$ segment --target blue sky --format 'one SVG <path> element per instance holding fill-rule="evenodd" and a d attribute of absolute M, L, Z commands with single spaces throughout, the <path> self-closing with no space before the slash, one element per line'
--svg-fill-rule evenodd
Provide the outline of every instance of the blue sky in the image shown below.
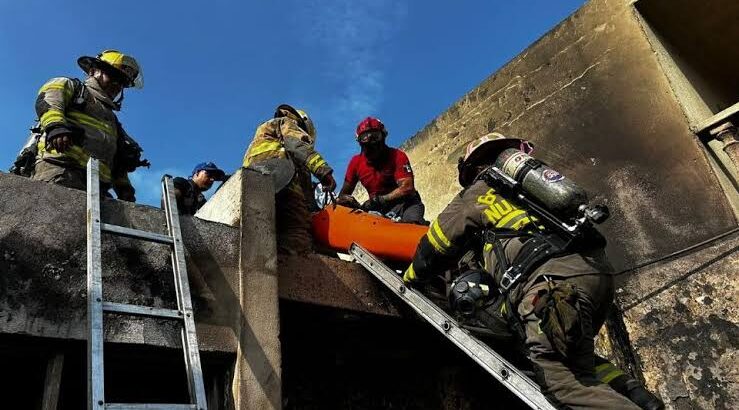
<path fill-rule="evenodd" d="M 581 5 L 584 0 L 474 1 L 409 1 L 389 0 L 345 1 L 333 0 L 237 1 L 211 0 L 207 2 L 182 1 L 118 2 L 92 1 L 0 0 L 0 159 L 0 168 L 7 171 L 35 119 L 34 104 L 37 89 L 49 78 L 59 76 L 84 77 L 75 62 L 79 55 L 96 55 L 101 49 L 114 48 L 134 55 L 144 68 L 145 89 L 127 91 L 124 106 L 119 116 L 126 130 L 143 146 L 152 169 L 141 169 L 132 176 L 139 202 L 159 205 L 159 179 L 163 173 L 187 176 L 196 162 L 213 161 L 230 173 L 239 167 L 245 150 L 258 124 L 269 118 L 277 105 L 285 102 L 304 109 L 314 118 L 318 132 L 318 149 L 335 169 L 339 185 L 350 157 L 359 150 L 353 137 L 356 124 L 367 115 L 378 116 L 388 126 L 390 146 L 400 144 Z"/>

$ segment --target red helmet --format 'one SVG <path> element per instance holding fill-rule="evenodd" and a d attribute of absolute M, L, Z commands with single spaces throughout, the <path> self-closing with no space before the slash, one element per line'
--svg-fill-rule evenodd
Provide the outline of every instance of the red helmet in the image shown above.
<path fill-rule="evenodd" d="M 387 131 L 384 124 L 378 119 L 373 117 L 367 117 L 359 123 L 356 129 L 356 137 L 358 138 L 361 134 L 365 132 L 374 130 L 378 130 L 382 132 L 384 136 L 387 136 Z"/>

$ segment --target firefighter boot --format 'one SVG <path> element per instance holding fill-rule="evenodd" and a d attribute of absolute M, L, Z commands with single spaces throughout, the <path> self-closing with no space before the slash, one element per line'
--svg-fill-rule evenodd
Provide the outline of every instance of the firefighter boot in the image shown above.
<path fill-rule="evenodd" d="M 631 378 L 624 374 L 614 379 L 608 383 L 612 388 L 629 399 L 641 408 L 645 410 L 661 410 L 665 408 L 664 404 L 657 396 L 650 392 L 640 383 L 636 380 Z"/>

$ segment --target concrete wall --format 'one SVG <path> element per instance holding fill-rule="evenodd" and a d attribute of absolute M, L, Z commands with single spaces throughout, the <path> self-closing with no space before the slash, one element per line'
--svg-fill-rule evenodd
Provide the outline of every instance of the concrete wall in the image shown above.
<path fill-rule="evenodd" d="M 282 404 L 278 399 L 270 406 L 289 408 L 397 408 L 488 409 L 488 393 L 511 409 L 524 408 L 514 396 L 427 325 L 418 320 L 359 265 L 319 255 L 278 258 L 282 368 Z M 65 352 L 62 408 L 84 407 L 84 341 L 86 337 L 86 308 L 85 193 L 0 172 L 0 357 L 20 366 L 34 364 L 20 373 L 28 378 L 22 382 L 1 380 L 14 389 L 3 398 L 18 409 L 31 406 L 43 382 L 43 360 L 48 350 Z M 239 228 L 186 216 L 181 219 L 200 346 L 210 360 L 204 360 L 207 373 L 222 383 L 208 390 L 209 400 L 228 391 L 238 339 L 245 324 L 254 330 L 256 317 L 244 324 L 240 319 L 239 293 L 246 284 L 239 284 Z M 143 319 L 121 319 L 106 314 L 106 341 L 118 343 L 106 346 L 106 368 L 115 372 L 105 394 L 120 401 L 184 401 L 184 381 L 172 376 L 182 357 L 167 349 L 179 346 L 178 329 Z M 104 299 L 171 308 L 174 304 L 168 247 L 103 234 Z M 162 210 L 110 200 L 103 203 L 103 221 L 163 233 L 166 227 Z M 264 359 L 252 349 L 246 361 Z M 169 378 L 165 387 L 155 377 Z M 433 355 L 441 355 L 441 360 L 427 360 Z M 234 402 L 227 396 L 225 407 Z M 144 370 L 146 378 L 135 372 Z M 121 374 L 137 380 L 125 380 Z"/>
<path fill-rule="evenodd" d="M 634 8 L 623 1 L 593 0 L 587 4 L 471 91 L 404 144 L 416 171 L 416 183 L 427 205 L 427 219 L 434 218 L 460 189 L 456 181 L 456 161 L 469 141 L 494 130 L 532 140 L 536 146 L 535 155 L 582 185 L 594 200 L 607 204 L 612 212 L 611 220 L 602 227 L 610 240 L 609 253 L 617 269 L 623 269 L 647 261 L 725 231 L 736 225 L 736 221 L 709 165 L 700 142 L 690 130 L 681 107 L 674 98 L 669 84 L 635 15 Z"/>
<path fill-rule="evenodd" d="M 82 340 L 86 339 L 86 276 L 85 193 L 0 172 L 0 333 Z M 236 352 L 235 326 L 238 322 L 239 302 L 239 229 L 183 215 L 181 219 L 201 349 L 206 351 Z M 375 314 L 397 316 L 397 308 L 390 302 L 381 302 L 381 288 L 357 265 L 316 255 L 298 260 L 287 258 L 279 262 L 280 296 L 285 299 Z M 106 300 L 154 306 L 174 307 L 174 293 L 168 247 L 150 243 L 102 234 L 104 296 Z M 174 327 L 163 327 L 148 319 L 122 319 L 112 316 L 105 321 L 109 341 L 163 346 L 179 346 L 179 336 Z M 103 221 L 145 230 L 163 233 L 167 227 L 161 209 L 110 200 L 102 204 Z"/>
<path fill-rule="evenodd" d="M 739 403 L 739 296 L 737 274 L 739 270 L 739 234 L 734 234 L 694 252 L 638 270 L 633 273 L 639 279 L 627 281 L 619 291 L 617 299 L 637 362 L 642 366 L 647 384 L 655 390 L 676 409 L 729 409 Z"/>
<path fill-rule="evenodd" d="M 730 236 L 710 243 L 708 249 L 683 253 L 674 262 L 649 263 L 735 228 L 737 221 L 707 157 L 705 147 L 691 130 L 686 114 L 650 43 L 631 1 L 592 0 L 463 97 L 403 145 L 416 171 L 416 184 L 427 205 L 427 218 L 434 218 L 460 189 L 456 181 L 456 162 L 468 142 L 492 130 L 532 140 L 537 147 L 534 154 L 580 184 L 590 193 L 591 200 L 609 205 L 613 216 L 601 227 L 609 240 L 608 252 L 616 268 L 621 272 L 618 305 L 624 312 L 607 331 L 625 364 L 631 364 L 637 376 L 641 370 L 649 387 L 661 394 L 671 408 L 729 408 L 739 400 L 737 365 L 737 300 L 738 242 Z M 736 6 L 721 9 L 736 16 Z M 648 264 L 637 271 L 632 267 Z"/>

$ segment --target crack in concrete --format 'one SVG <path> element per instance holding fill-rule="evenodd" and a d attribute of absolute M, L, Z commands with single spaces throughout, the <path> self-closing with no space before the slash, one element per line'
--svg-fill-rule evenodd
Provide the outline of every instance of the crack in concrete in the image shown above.
<path fill-rule="evenodd" d="M 592 64 L 585 69 L 582 73 L 574 78 L 570 81 L 559 88 L 538 101 L 526 107 L 520 114 L 510 121 L 504 122 L 504 126 L 505 125 L 509 126 L 518 120 L 530 110 L 535 107 L 543 103 L 549 99 L 553 96 L 561 92 L 571 86 L 576 82 L 584 77 L 590 70 L 599 65 L 602 62 L 598 61 L 596 63 Z"/>

